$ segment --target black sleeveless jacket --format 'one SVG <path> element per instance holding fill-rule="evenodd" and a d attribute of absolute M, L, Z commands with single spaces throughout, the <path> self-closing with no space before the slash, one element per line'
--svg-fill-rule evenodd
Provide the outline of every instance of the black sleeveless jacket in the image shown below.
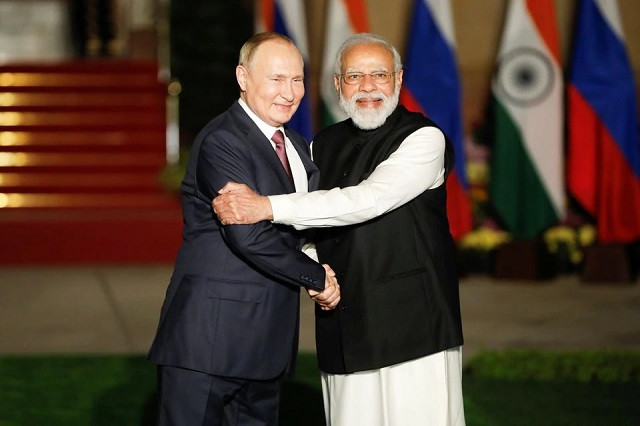
<path fill-rule="evenodd" d="M 337 309 L 327 312 L 316 309 L 316 342 L 320 369 L 326 373 L 340 374 L 384 367 L 441 351 L 463 343 L 454 248 L 446 213 L 446 191 L 444 184 L 437 188 L 426 191 L 408 203 L 384 215 L 357 225 L 318 230 L 316 241 L 320 262 L 330 264 L 337 273 L 341 289 L 341 302 Z M 320 170 L 320 190 L 355 185 L 367 178 L 379 164 L 395 151 L 407 136 L 422 127 L 436 125 L 421 114 L 409 112 L 400 105 L 380 128 L 369 131 L 358 130 L 350 119 L 326 128 L 314 140 L 314 159 Z M 447 139 L 445 169 L 453 164 L 451 145 Z"/>

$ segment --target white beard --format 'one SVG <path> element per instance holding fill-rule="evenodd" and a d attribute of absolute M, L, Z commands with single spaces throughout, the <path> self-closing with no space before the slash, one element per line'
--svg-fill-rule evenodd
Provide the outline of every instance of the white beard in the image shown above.
<path fill-rule="evenodd" d="M 387 117 L 396 109 L 399 101 L 399 96 L 400 88 L 397 84 L 390 98 L 378 91 L 369 93 L 359 92 L 353 95 L 352 98 L 347 100 L 340 90 L 339 97 L 339 103 L 344 112 L 349 116 L 357 127 L 364 130 L 368 130 L 375 129 L 382 126 L 385 122 Z M 358 107 L 356 102 L 363 98 L 380 98 L 382 101 L 382 106 L 378 108 L 362 108 Z"/>

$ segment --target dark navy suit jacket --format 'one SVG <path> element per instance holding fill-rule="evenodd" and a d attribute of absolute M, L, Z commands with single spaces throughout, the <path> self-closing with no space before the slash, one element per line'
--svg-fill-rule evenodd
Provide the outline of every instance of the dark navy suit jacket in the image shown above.
<path fill-rule="evenodd" d="M 301 235 L 291 227 L 265 221 L 252 225 L 222 226 L 213 213 L 211 202 L 220 188 L 229 181 L 245 183 L 260 194 L 269 195 L 293 192 L 293 188 L 269 141 L 237 102 L 207 124 L 195 139 L 182 187 L 182 203 L 184 222 L 183 240 L 161 312 L 160 323 L 148 357 L 157 364 L 182 367 L 216 375 L 248 379 L 272 379 L 287 371 L 296 355 L 298 342 L 299 294 L 301 286 L 321 291 L 324 287 L 325 272 L 321 265 L 308 258 L 301 250 L 304 241 Z M 318 188 L 318 170 L 309 157 L 307 144 L 301 136 L 285 127 L 285 132 L 296 148 L 305 166 L 309 180 L 309 191 Z"/>

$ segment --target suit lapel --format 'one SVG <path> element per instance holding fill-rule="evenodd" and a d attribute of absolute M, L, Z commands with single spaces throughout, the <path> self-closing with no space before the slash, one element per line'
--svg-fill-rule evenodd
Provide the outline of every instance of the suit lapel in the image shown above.
<path fill-rule="evenodd" d="M 281 184 L 285 189 L 284 193 L 294 192 L 294 189 L 285 171 L 270 142 L 246 113 L 236 100 L 230 110 L 239 123 L 239 129 L 246 134 L 247 148 L 252 150 L 264 159 L 265 166 L 271 168 Z"/>

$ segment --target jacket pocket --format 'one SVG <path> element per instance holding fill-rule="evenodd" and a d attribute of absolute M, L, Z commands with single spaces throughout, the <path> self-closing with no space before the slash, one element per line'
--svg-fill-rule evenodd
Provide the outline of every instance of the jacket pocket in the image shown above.
<path fill-rule="evenodd" d="M 375 281 L 374 282 L 375 285 L 379 285 L 387 283 L 391 281 L 403 280 L 403 279 L 417 275 L 421 274 L 427 270 L 423 267 L 413 269 L 386 276 Z"/>
<path fill-rule="evenodd" d="M 265 287 L 263 283 L 241 281 L 225 280 L 208 280 L 208 286 L 207 297 L 217 299 L 253 303 L 260 303 L 264 300 Z"/>

